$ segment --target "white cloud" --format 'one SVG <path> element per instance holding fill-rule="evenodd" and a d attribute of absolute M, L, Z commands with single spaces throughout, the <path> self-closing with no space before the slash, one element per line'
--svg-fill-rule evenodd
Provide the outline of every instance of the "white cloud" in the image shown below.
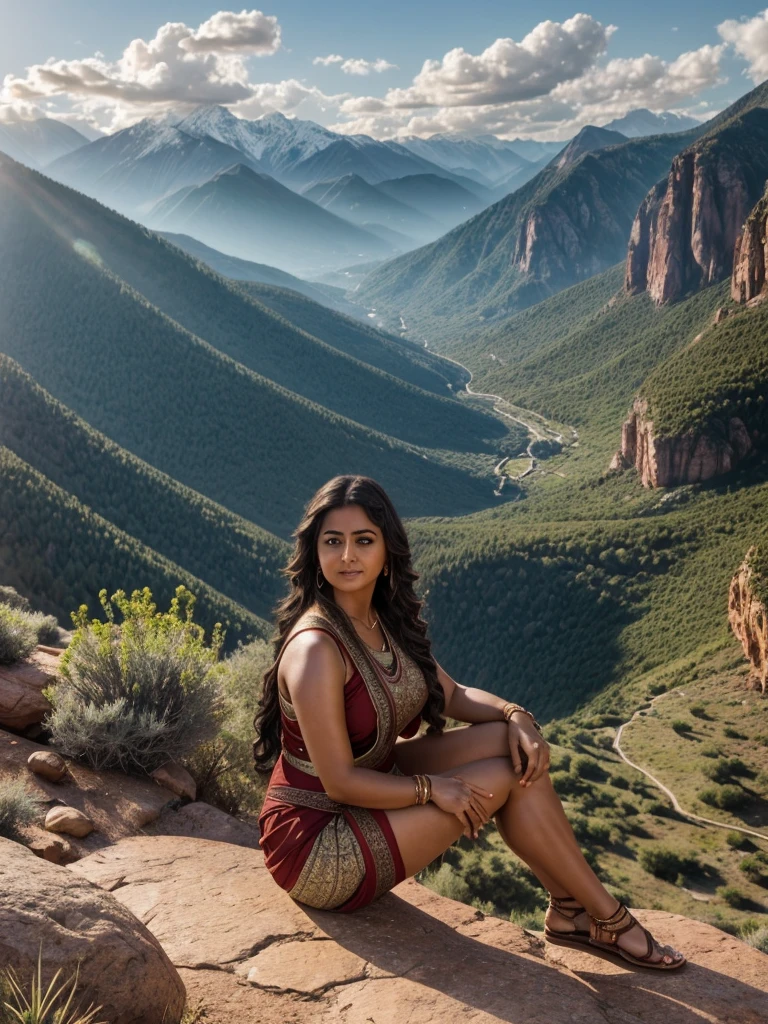
<path fill-rule="evenodd" d="M 275 83 L 261 83 L 252 87 L 251 95 L 248 99 L 233 106 L 232 110 L 237 116 L 251 118 L 279 111 L 287 114 L 300 116 L 305 119 L 315 119 L 330 112 L 335 113 L 343 102 L 349 98 L 349 94 L 327 95 L 315 86 L 309 86 L 295 78 Z"/>
<path fill-rule="evenodd" d="M 389 62 L 381 58 L 371 61 L 358 58 L 346 58 L 337 54 L 331 54 L 325 57 L 317 57 L 313 59 L 313 65 L 330 66 L 338 64 L 344 73 L 361 76 L 366 76 L 372 73 L 379 73 L 398 68 L 398 65 Z"/>
<path fill-rule="evenodd" d="M 189 52 L 206 53 L 273 54 L 281 47 L 281 30 L 276 17 L 266 15 L 257 10 L 243 11 L 239 13 L 220 11 L 216 13 L 179 45 Z"/>
<path fill-rule="evenodd" d="M 656 110 L 680 107 L 703 90 L 722 82 L 720 66 L 724 48 L 722 44 L 684 53 L 670 63 L 648 54 L 641 57 L 613 59 L 602 65 L 596 59 L 578 75 L 566 75 L 544 93 L 520 99 L 502 100 L 502 96 L 528 92 L 527 81 L 500 82 L 498 74 L 489 74 L 483 79 L 475 78 L 476 91 L 464 93 L 467 103 L 456 103 L 457 91 L 424 91 L 424 69 L 410 89 L 389 91 L 384 97 L 354 97 L 342 103 L 340 112 L 349 120 L 336 123 L 333 128 L 338 131 L 375 134 L 379 136 L 428 135 L 437 132 L 481 133 L 488 132 L 508 137 L 520 134 L 559 138 L 567 138 L 588 123 L 603 124 L 641 106 Z M 420 109 L 408 109 L 417 94 L 425 101 Z M 492 102 L 476 103 L 479 95 L 493 96 Z M 495 43 L 485 54 L 499 49 Z M 484 65 L 488 67 L 494 63 L 486 58 Z M 544 37 L 555 38 L 550 30 Z M 440 98 L 453 102 L 437 103 Z M 552 68 L 550 78 L 557 76 Z"/>
<path fill-rule="evenodd" d="M 101 54 L 80 60 L 63 60 L 51 58 L 44 63 L 28 67 L 24 76 L 6 75 L 0 101 L 15 103 L 62 95 L 69 96 L 81 113 L 111 119 L 111 128 L 121 127 L 149 114 L 161 113 L 170 108 L 211 103 L 233 104 L 248 98 L 253 94 L 245 61 L 250 55 L 272 53 L 280 46 L 280 29 L 276 19 L 255 11 L 219 12 L 195 29 L 179 22 L 162 24 L 152 40 L 134 39 L 116 62 L 109 62 Z"/>
<path fill-rule="evenodd" d="M 740 20 L 730 19 L 718 24 L 718 33 L 725 42 L 732 45 L 737 54 L 746 60 L 749 65 L 747 72 L 756 85 L 768 78 L 768 9 L 751 18 L 744 18 Z"/>

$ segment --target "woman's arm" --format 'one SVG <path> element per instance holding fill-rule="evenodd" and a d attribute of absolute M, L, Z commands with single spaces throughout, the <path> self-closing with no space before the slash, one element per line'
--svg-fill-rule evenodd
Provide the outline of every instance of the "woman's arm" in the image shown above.
<path fill-rule="evenodd" d="M 445 716 L 470 724 L 505 720 L 503 709 L 507 702 L 498 696 L 478 688 L 465 687 L 454 680 L 436 662 L 438 678 L 446 697 Z M 538 779 L 549 766 L 549 747 L 534 726 L 530 715 L 519 711 L 509 717 L 509 736 L 510 752 L 516 773 L 521 775 L 520 783 L 525 786 Z M 527 758 L 527 764 L 523 772 L 521 750 Z"/>
<path fill-rule="evenodd" d="M 307 630 L 291 642 L 281 661 L 285 681 L 309 757 L 328 796 L 341 803 L 376 809 L 392 809 L 416 805 L 414 779 L 355 766 L 346 723 L 344 700 L 344 682 L 346 667 L 334 641 L 323 632 Z M 431 777 L 433 802 L 458 816 L 468 834 L 486 822 L 487 817 L 477 797 L 492 795 L 458 777 L 449 778 Z"/>

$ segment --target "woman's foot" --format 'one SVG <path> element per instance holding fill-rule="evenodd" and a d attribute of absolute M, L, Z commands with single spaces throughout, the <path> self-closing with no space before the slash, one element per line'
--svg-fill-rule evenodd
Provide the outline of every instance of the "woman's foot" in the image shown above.
<path fill-rule="evenodd" d="M 603 919 L 591 918 L 590 943 L 592 947 L 622 958 L 635 965 L 660 969 L 672 969 L 682 966 L 686 961 L 684 955 L 670 946 L 659 943 L 633 916 L 625 905 L 617 901 L 617 908 L 610 917 Z"/>
<path fill-rule="evenodd" d="M 590 933 L 590 918 L 583 906 L 572 897 L 555 897 L 550 895 L 550 902 L 545 917 L 545 933 L 558 933 L 564 936 L 577 936 L 587 941 Z"/>

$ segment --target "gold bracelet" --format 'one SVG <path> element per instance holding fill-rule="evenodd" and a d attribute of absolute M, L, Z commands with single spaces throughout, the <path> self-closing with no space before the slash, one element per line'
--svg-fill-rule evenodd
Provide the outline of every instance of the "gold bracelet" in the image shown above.
<path fill-rule="evenodd" d="M 415 783 L 416 793 L 416 801 L 417 805 L 425 805 L 431 798 L 431 781 L 428 776 L 422 775 L 414 775 L 413 778 Z"/>
<path fill-rule="evenodd" d="M 521 705 L 511 702 L 507 702 L 503 707 L 502 712 L 506 721 L 509 722 L 513 714 L 517 712 L 521 712 L 529 716 L 535 728 L 541 733 L 541 727 L 532 713 Z"/>

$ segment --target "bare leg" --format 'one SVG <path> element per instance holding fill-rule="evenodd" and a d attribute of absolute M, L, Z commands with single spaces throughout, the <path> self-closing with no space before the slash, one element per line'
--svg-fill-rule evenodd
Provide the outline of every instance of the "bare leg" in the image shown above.
<path fill-rule="evenodd" d="M 429 762 L 439 763 L 462 749 L 471 756 L 478 746 L 488 751 L 506 743 L 507 728 L 499 722 L 462 730 L 451 730 L 442 737 L 432 737 L 432 750 L 420 749 L 422 762 L 418 769 L 435 774 L 460 775 L 494 793 L 493 799 L 480 801 L 495 819 L 504 842 L 525 861 L 553 895 L 572 895 L 593 917 L 608 918 L 617 908 L 617 902 L 605 889 L 584 858 L 559 800 L 546 774 L 528 787 L 521 787 L 508 754 L 480 759 L 435 772 Z M 409 876 L 428 864 L 461 835 L 462 827 L 457 818 L 432 805 L 387 811 Z M 646 952 L 646 939 L 638 927 L 620 936 L 620 946 L 639 957 Z M 413 764 L 416 748 L 397 744 L 398 767 L 407 772 Z M 563 931 L 586 926 L 586 920 L 565 924 L 566 919 L 558 916 Z M 450 739 L 450 746 L 437 744 Z"/>

